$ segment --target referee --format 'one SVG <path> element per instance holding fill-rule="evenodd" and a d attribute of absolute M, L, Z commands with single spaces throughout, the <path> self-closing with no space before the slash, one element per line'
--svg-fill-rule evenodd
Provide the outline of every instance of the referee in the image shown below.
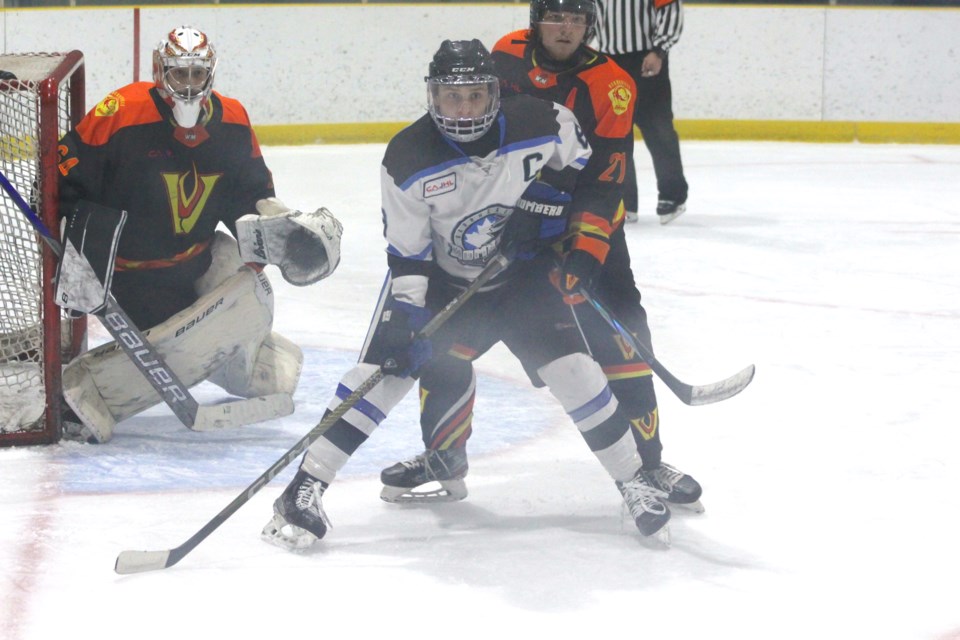
<path fill-rule="evenodd" d="M 597 48 L 608 55 L 636 81 L 638 91 L 634 120 L 650 153 L 657 181 L 658 195 L 657 214 L 662 225 L 666 224 L 684 212 L 689 188 L 684 177 L 678 138 L 673 122 L 671 83 L 669 77 L 668 51 L 679 41 L 683 25 L 682 0 L 597 0 L 599 12 L 597 35 Z M 635 162 L 632 151 L 629 155 L 625 199 L 628 222 L 637 221 L 638 194 Z"/>

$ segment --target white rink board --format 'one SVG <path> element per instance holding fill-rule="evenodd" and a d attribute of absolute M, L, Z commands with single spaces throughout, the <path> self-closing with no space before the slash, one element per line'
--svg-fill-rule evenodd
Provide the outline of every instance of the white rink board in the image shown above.
<path fill-rule="evenodd" d="M 685 8 L 685 31 L 671 58 L 677 119 L 782 120 L 908 122 L 957 122 L 960 99 L 960 55 L 955 35 L 960 32 L 960 9 L 880 9 L 820 7 L 748 7 L 692 5 Z M 422 80 L 428 61 L 442 39 L 479 38 L 490 47 L 501 35 L 528 24 L 526 3 L 478 5 L 304 5 L 141 8 L 140 79 L 150 78 L 150 45 L 176 24 L 191 23 L 207 30 L 222 56 L 217 89 L 242 100 L 256 124 L 404 122 L 421 115 L 425 101 Z M 7 10 L 0 13 L 0 43 L 6 52 L 81 49 L 87 57 L 87 105 L 91 106 L 108 92 L 133 80 L 133 8 L 74 10 Z"/>

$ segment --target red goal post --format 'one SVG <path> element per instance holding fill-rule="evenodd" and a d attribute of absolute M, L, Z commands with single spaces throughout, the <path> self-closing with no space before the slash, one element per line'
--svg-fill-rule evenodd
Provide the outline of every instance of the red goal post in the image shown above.
<path fill-rule="evenodd" d="M 5 193 L 0 192 L 0 446 L 52 443 L 61 439 L 61 366 L 83 349 L 86 333 L 85 318 L 69 320 L 54 302 L 56 259 L 27 218 Z M 55 234 L 60 228 L 58 217 L 58 142 L 61 136 L 76 125 L 84 115 L 85 93 L 84 58 L 80 50 L 66 53 L 0 53 L 0 170 Z"/>

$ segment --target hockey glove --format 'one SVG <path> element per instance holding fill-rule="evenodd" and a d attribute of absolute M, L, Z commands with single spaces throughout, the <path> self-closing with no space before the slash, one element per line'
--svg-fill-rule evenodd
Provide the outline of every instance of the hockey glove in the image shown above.
<path fill-rule="evenodd" d="M 385 374 L 400 377 L 414 376 L 419 368 L 430 359 L 433 350 L 429 339 L 416 339 L 417 334 L 428 322 L 432 315 L 428 309 L 395 300 L 390 301 L 383 315 L 378 331 L 381 340 L 382 354 L 380 365 Z"/>
<path fill-rule="evenodd" d="M 540 180 L 535 180 L 527 188 L 518 201 L 511 215 L 507 220 L 502 236 L 501 253 L 510 260 L 530 260 L 545 246 L 559 238 L 566 229 L 567 221 L 566 213 L 572 198 L 570 194 Z"/>
<path fill-rule="evenodd" d="M 590 252 L 579 249 L 574 249 L 568 253 L 559 267 L 551 272 L 551 280 L 563 296 L 565 304 L 574 305 L 585 301 L 584 297 L 578 294 L 582 289 L 591 290 L 602 269 L 602 263 Z"/>
<path fill-rule="evenodd" d="M 272 264 L 279 266 L 284 279 L 297 286 L 306 286 L 330 275 L 336 268 L 339 262 L 342 225 L 327 209 L 322 207 L 313 212 L 303 212 L 290 209 L 276 198 L 267 198 L 256 202 L 257 214 L 248 214 L 239 218 L 236 223 L 237 237 L 242 261 L 247 263 Z"/>

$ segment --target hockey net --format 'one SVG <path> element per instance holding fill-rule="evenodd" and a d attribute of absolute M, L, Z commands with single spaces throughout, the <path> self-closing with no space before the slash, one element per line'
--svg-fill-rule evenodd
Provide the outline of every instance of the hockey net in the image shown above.
<path fill-rule="evenodd" d="M 0 191 L 0 446 L 56 442 L 61 436 L 61 398 L 60 377 L 62 363 L 77 354 L 83 346 L 86 329 L 85 319 L 69 320 L 54 303 L 53 286 L 57 260 L 23 212 L 5 192 Z M 84 65 L 81 51 L 65 53 L 0 54 L 0 170 L 55 235 L 59 232 L 57 209 L 58 139 L 79 122 L 84 113 Z"/>

